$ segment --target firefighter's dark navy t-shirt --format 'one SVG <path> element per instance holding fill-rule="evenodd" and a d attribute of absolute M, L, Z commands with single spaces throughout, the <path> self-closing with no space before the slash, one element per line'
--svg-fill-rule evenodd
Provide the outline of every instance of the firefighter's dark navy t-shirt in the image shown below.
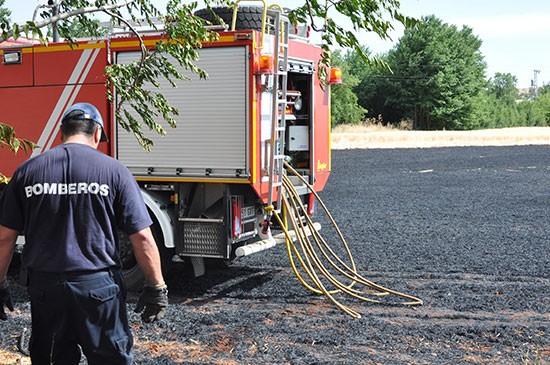
<path fill-rule="evenodd" d="M 25 232 L 25 244 L 22 256 L 23 265 L 37 271 L 56 272 L 66 272 L 88 270 L 95 270 L 119 266 L 117 239 L 118 228 L 130 235 L 150 226 L 152 222 L 144 203 L 138 185 L 128 169 L 115 159 L 102 153 L 87 145 L 76 143 L 65 143 L 23 163 L 15 172 L 3 195 L 0 205 L 0 224 L 9 228 Z"/>

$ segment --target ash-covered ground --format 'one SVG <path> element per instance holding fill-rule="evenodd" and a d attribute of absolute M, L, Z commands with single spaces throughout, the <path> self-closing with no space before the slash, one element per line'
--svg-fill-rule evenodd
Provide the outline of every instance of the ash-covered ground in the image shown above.
<path fill-rule="evenodd" d="M 339 150 L 333 152 L 332 173 L 322 197 L 346 238 L 360 273 L 373 282 L 422 298 L 424 306 L 412 307 L 391 303 L 374 304 L 336 296 L 361 314 L 360 320 L 350 317 L 325 298 L 309 292 L 297 280 L 292 272 L 284 246 L 231 262 L 227 268 L 210 270 L 205 277 L 191 279 L 186 268 L 175 268 L 168 277 L 171 303 L 166 318 L 159 323 L 144 325 L 136 314 L 131 313 L 131 324 L 135 334 L 136 364 L 496 364 L 544 364 L 550 360 L 550 146 L 526 146 L 522 147 L 487 147 L 375 150 Z M 30 327 L 29 306 L 25 288 L 14 285 L 13 290 L 17 309 L 7 322 L 1 322 L 0 364 L 30 363 L 17 349 L 19 336 Z M 338 247 L 339 242 L 326 217 L 319 213 L 323 236 Z M 137 300 L 137 294 L 130 294 L 128 307 L 131 312 Z"/>

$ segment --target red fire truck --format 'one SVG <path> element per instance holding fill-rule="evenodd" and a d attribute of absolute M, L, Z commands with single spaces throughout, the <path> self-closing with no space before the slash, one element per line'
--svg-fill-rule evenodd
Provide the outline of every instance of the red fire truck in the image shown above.
<path fill-rule="evenodd" d="M 219 40 L 203 44 L 197 64 L 210 75 L 206 81 L 181 69 L 192 80 L 179 82 L 176 88 L 161 82 L 162 92 L 179 111 L 177 127 L 161 137 L 151 132 L 149 136 L 155 143 L 152 152 L 145 152 L 132 135 L 120 128 L 111 104 L 106 101 L 104 68 L 111 63 L 128 63 L 140 59 L 139 39 L 127 33 L 114 33 L 102 40 L 82 40 L 72 49 L 65 43 L 51 43 L 47 46 L 24 40 L 14 40 L 0 44 L 0 79 L 1 121 L 14 127 L 19 137 L 38 143 L 34 156 L 61 143 L 59 124 L 63 112 L 75 102 L 89 102 L 97 106 L 104 118 L 110 141 L 99 149 L 118 159 L 130 169 L 138 182 L 154 223 L 152 228 L 159 244 L 164 266 L 175 261 L 190 262 L 196 276 L 204 273 L 205 259 L 229 260 L 274 246 L 275 240 L 268 228 L 269 208 L 280 209 L 281 179 L 285 160 L 317 191 L 321 191 L 327 182 L 331 167 L 330 142 L 330 87 L 322 87 L 318 75 L 321 49 L 297 32 L 280 9 L 240 5 L 234 19 L 226 19 L 227 23 L 233 22 L 232 30 L 219 30 Z M 127 239 L 121 236 L 121 255 L 128 286 L 138 285 L 142 277 Z M 15 156 L 6 149 L 0 149 L 0 171 L 8 176 L 28 156 L 21 152 Z M 300 179 L 296 179 L 295 186 L 308 208 L 304 214 L 312 214 L 313 202 L 311 191 Z M 142 38 L 147 47 L 153 47 L 161 38 L 161 34 L 145 33 Z M 239 21 L 241 15 L 256 17 L 261 29 Z"/>

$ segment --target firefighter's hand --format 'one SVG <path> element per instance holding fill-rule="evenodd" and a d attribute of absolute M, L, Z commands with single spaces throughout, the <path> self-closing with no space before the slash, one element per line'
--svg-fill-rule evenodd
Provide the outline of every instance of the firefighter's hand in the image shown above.
<path fill-rule="evenodd" d="M 144 322 L 150 323 L 164 318 L 165 313 L 168 306 L 168 291 L 166 285 L 162 285 L 157 287 L 153 287 L 145 286 L 136 306 L 135 311 L 137 313 L 142 312 L 141 317 Z"/>
<path fill-rule="evenodd" d="M 9 286 L 7 282 L 8 281 L 4 281 L 6 282 L 0 283 L 0 320 L 7 320 L 7 316 L 5 312 L 4 307 L 5 307 L 11 311 L 14 311 L 14 309 L 11 297 Z"/>

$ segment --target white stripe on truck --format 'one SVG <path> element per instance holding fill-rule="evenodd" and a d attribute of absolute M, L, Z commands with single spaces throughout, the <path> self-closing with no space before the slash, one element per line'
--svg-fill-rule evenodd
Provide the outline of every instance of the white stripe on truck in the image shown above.
<path fill-rule="evenodd" d="M 47 122 L 37 143 L 38 147 L 33 152 L 32 157 L 50 149 L 57 134 L 62 114 L 74 101 L 95 60 L 100 52 L 100 48 L 84 49 L 70 77 Z M 90 44 L 95 43 L 93 40 Z"/>

